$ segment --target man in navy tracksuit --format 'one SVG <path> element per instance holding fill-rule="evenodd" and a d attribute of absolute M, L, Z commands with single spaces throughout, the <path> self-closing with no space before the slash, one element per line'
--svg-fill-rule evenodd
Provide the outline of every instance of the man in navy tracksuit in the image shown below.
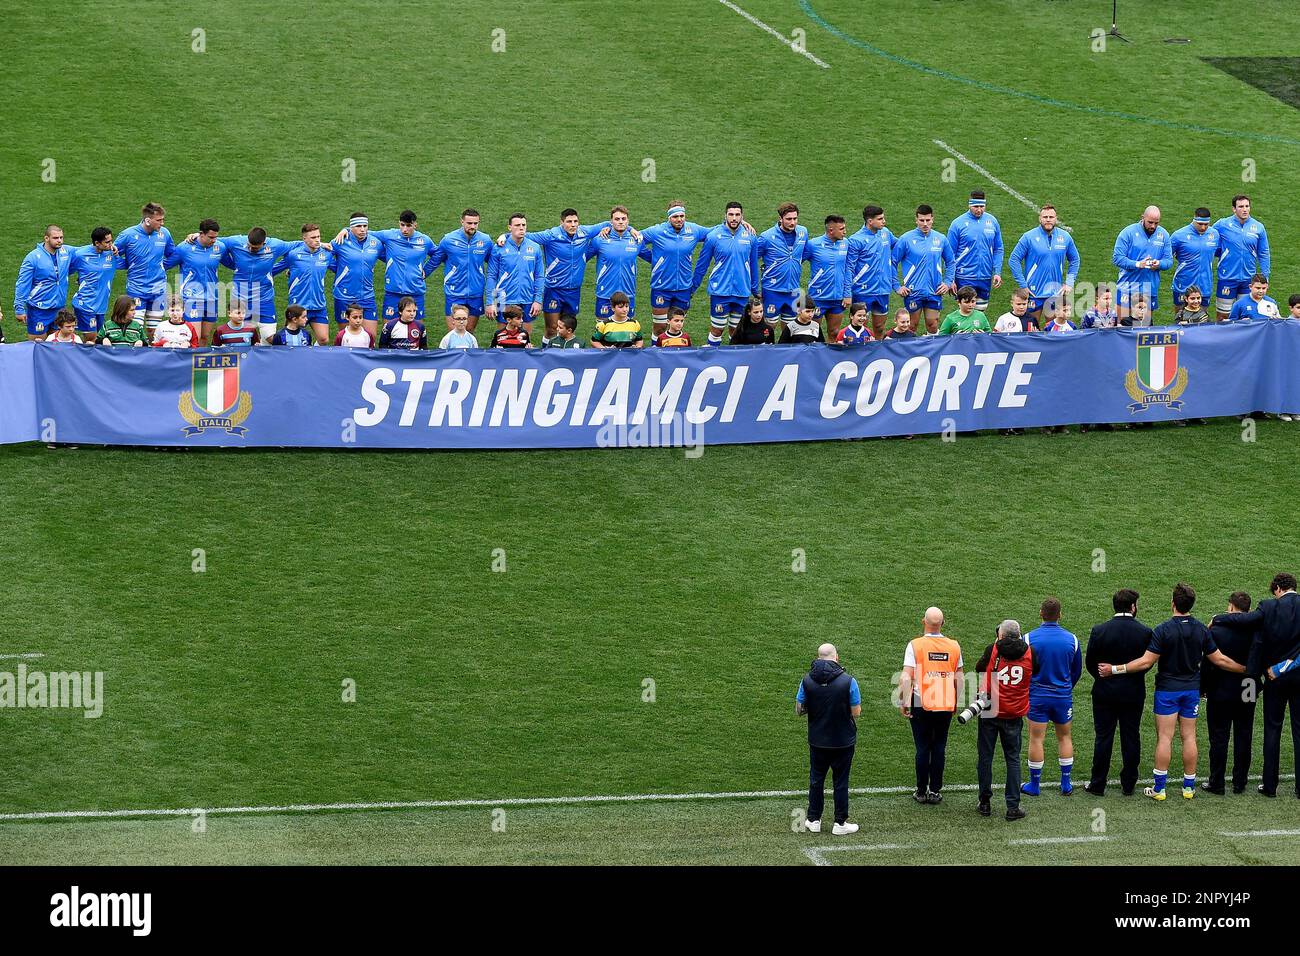
<path fill-rule="evenodd" d="M 840 665 L 835 645 L 827 643 L 819 647 L 818 656 L 803 679 L 796 697 L 795 714 L 808 717 L 808 734 L 810 757 L 810 782 L 806 829 L 811 832 L 821 832 L 821 818 L 824 806 L 824 785 L 828 770 L 833 773 L 835 823 L 832 832 L 836 835 L 850 834 L 858 830 L 857 824 L 847 822 L 850 769 L 856 742 L 856 721 L 861 712 L 860 693 L 856 680 L 848 675 Z"/>
<path fill-rule="evenodd" d="M 1082 674 L 1082 655 L 1077 637 L 1060 625 L 1061 607 L 1058 599 L 1050 597 L 1043 601 L 1040 610 L 1042 625 L 1029 633 L 1026 639 L 1040 665 L 1031 682 L 1028 718 L 1030 733 L 1028 761 L 1030 781 L 1022 785 L 1022 793 L 1039 796 L 1044 756 L 1044 742 L 1048 721 L 1053 724 L 1058 744 L 1062 796 L 1072 793 L 1071 777 L 1073 761 L 1072 724 L 1072 693 Z"/>

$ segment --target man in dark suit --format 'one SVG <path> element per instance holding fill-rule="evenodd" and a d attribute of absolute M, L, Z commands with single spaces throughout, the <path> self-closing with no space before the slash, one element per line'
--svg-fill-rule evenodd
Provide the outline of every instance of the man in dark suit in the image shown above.
<path fill-rule="evenodd" d="M 1254 677 L 1232 673 L 1215 666 L 1207 660 L 1202 663 L 1201 690 L 1207 701 L 1208 734 L 1210 743 L 1209 778 L 1200 785 L 1203 791 L 1220 795 L 1225 793 L 1226 764 L 1230 737 L 1233 745 L 1233 793 L 1244 793 L 1252 756 L 1253 727 L 1256 707 L 1257 683 Z M 1246 665 L 1256 636 L 1253 628 L 1229 627 L 1216 623 L 1217 617 L 1211 623 L 1211 634 L 1220 650 L 1238 663 Z M 1229 597 L 1228 614 L 1249 612 L 1253 601 L 1248 593 L 1239 590 Z"/>
<path fill-rule="evenodd" d="M 1094 679 L 1092 694 L 1095 738 L 1090 779 L 1083 790 L 1096 796 L 1103 796 L 1110 768 L 1116 725 L 1120 732 L 1122 766 L 1120 776 L 1122 792 L 1127 796 L 1133 794 L 1137 781 L 1140 756 L 1140 730 L 1146 690 L 1144 673 L 1126 674 L 1099 680 L 1098 667 L 1099 663 L 1122 664 L 1142 656 L 1147 649 L 1153 631 L 1136 620 L 1138 592 L 1122 588 L 1113 595 L 1114 616 L 1092 628 L 1086 650 L 1085 667 Z"/>
<path fill-rule="evenodd" d="M 1247 673 L 1258 678 L 1268 673 L 1264 688 L 1263 780 L 1258 791 L 1268 797 L 1275 797 L 1279 776 L 1281 737 L 1286 710 L 1289 705 L 1293 748 L 1300 753 L 1300 667 L 1292 668 L 1276 677 L 1278 667 L 1300 655 L 1300 598 L 1296 594 L 1296 577 L 1288 573 L 1279 573 L 1273 578 L 1270 589 L 1274 599 L 1261 601 L 1253 612 L 1221 615 L 1215 621 L 1228 627 L 1252 629 L 1257 631 L 1247 665 Z M 1300 778 L 1295 795 L 1300 798 Z"/>

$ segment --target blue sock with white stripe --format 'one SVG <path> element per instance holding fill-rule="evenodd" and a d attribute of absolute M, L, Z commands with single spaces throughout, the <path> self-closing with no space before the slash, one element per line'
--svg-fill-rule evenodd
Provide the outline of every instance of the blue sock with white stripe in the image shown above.
<path fill-rule="evenodd" d="M 1184 774 L 1183 779 L 1183 789 L 1195 789 L 1195 774 L 1190 775 Z"/>
<path fill-rule="evenodd" d="M 1058 758 L 1060 767 L 1061 779 L 1061 792 L 1068 793 L 1072 791 L 1072 785 L 1071 778 L 1073 762 L 1073 757 L 1069 758 Z"/>
<path fill-rule="evenodd" d="M 1153 771 L 1154 775 L 1154 791 L 1159 793 L 1164 791 L 1167 783 L 1168 771 L 1161 771 L 1157 769 Z"/>

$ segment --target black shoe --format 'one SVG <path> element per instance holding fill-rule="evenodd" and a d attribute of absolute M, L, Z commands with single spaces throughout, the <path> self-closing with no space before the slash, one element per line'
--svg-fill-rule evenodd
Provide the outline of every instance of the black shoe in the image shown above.
<path fill-rule="evenodd" d="M 1271 798 L 1275 798 L 1277 793 L 1273 792 L 1266 791 L 1263 784 L 1260 784 L 1257 788 L 1258 793 L 1266 797 Z"/>
<path fill-rule="evenodd" d="M 1133 796 L 1135 792 L 1135 788 L 1131 789 L 1126 789 L 1122 790 L 1123 796 L 1129 797 Z"/>
<path fill-rule="evenodd" d="M 980 815 L 986 817 L 991 817 L 991 805 L 989 801 L 980 801 L 977 808 Z"/>
<path fill-rule="evenodd" d="M 941 803 L 943 798 L 941 794 L 937 792 L 930 792 L 927 797 L 926 802 L 933 805 L 937 805 Z"/>
<path fill-rule="evenodd" d="M 1237 795 L 1244 793 L 1246 787 L 1242 786 L 1241 787 L 1233 786 L 1233 793 Z M 1300 794 L 1297 795 L 1300 796 Z"/>
<path fill-rule="evenodd" d="M 1111 423 L 1102 423 L 1097 426 L 1097 430 L 1108 432 L 1112 432 L 1115 430 L 1115 426 Z"/>
<path fill-rule="evenodd" d="M 923 790 L 916 790 L 913 794 L 913 799 L 917 802 L 923 804 L 928 803 L 928 793 Z"/>
<path fill-rule="evenodd" d="M 1083 785 L 1082 789 L 1091 795 L 1098 797 L 1104 796 L 1104 789 L 1094 789 L 1091 783 Z"/>
<path fill-rule="evenodd" d="M 1214 788 L 1207 782 L 1202 782 L 1200 785 L 1200 789 L 1205 792 L 1221 796 L 1225 795 L 1225 790 L 1221 788 Z"/>
<path fill-rule="evenodd" d="M 1028 812 L 1018 806 L 1013 808 L 1009 808 L 1006 812 L 1005 816 L 1006 820 L 1011 821 L 1019 820 L 1025 818 Z"/>

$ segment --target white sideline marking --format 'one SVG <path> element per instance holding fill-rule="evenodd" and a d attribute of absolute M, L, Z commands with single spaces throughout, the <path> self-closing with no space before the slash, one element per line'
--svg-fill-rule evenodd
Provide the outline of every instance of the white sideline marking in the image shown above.
<path fill-rule="evenodd" d="M 807 789 L 784 790 L 614 795 L 590 795 L 522 798 L 357 802 L 216 807 L 41 811 L 0 813 L 0 822 L 66 819 L 102 819 L 191 816 L 196 813 L 216 815 L 298 813 L 333 811 L 406 809 L 448 809 L 474 807 L 536 806 L 615 803 L 692 801 L 699 800 L 760 799 L 807 796 Z M 850 795 L 912 794 L 912 786 L 850 788 Z M 969 792 L 979 790 L 976 784 L 958 784 L 944 786 L 944 792 Z M 1280 780 L 1294 779 L 1294 774 L 1282 774 Z M 1044 786 L 1057 782 L 1044 779 Z M 1107 785 L 1116 785 L 1118 781 L 1110 780 Z"/>
<path fill-rule="evenodd" d="M 35 659 L 42 658 L 46 655 L 42 653 L 32 652 L 27 653 L 5 654 L 0 655 L 0 659 Z"/>
<path fill-rule="evenodd" d="M 916 849 L 918 845 L 902 844 L 883 844 L 867 845 L 858 844 L 854 845 L 827 846 L 803 848 L 802 852 L 815 866 L 831 866 L 830 862 L 822 857 L 824 853 L 844 851 L 886 851 Z"/>
<path fill-rule="evenodd" d="M 1111 840 L 1110 836 L 1083 836 L 1079 837 L 1051 837 L 1016 839 L 1008 840 L 1008 846 L 1037 845 L 1070 844 L 1104 842 Z"/>
<path fill-rule="evenodd" d="M 829 69 L 830 65 L 806 50 L 797 49 L 793 41 L 762 21 L 747 12 L 729 0 L 718 0 L 724 6 L 734 11 L 756 26 L 760 28 L 777 39 L 793 51 L 802 55 L 823 69 Z"/>
<path fill-rule="evenodd" d="M 1300 829 L 1275 829 L 1271 830 L 1263 830 L 1241 831 L 1236 832 L 1230 831 L 1220 831 L 1219 835 L 1227 837 L 1265 837 L 1288 836 L 1300 836 Z"/>
<path fill-rule="evenodd" d="M 973 161 L 941 140 L 933 139 L 933 143 L 967 166 L 983 176 L 991 182 L 1034 211 L 1039 213 L 1040 207 L 1027 197 L 996 177 L 986 169 Z"/>

